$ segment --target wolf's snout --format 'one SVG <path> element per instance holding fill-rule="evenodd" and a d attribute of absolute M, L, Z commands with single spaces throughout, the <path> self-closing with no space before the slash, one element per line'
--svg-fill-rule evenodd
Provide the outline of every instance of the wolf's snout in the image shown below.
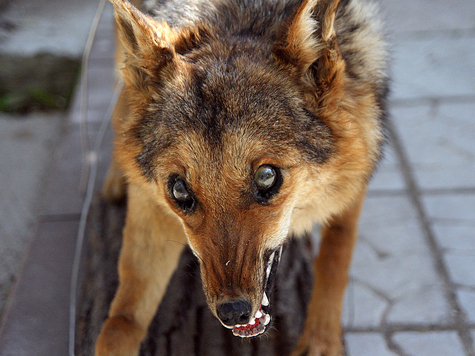
<path fill-rule="evenodd" d="M 243 299 L 232 302 L 227 302 L 220 304 L 217 308 L 217 314 L 219 318 L 225 325 L 232 326 L 239 324 L 247 324 L 249 321 L 251 315 L 252 309 L 251 303 Z"/>

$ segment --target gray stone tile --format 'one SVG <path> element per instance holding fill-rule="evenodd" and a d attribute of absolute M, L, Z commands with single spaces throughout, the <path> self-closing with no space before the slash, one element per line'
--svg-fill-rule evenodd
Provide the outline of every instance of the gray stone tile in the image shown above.
<path fill-rule="evenodd" d="M 388 191 L 404 190 L 406 188 L 399 163 L 396 154 L 392 145 L 389 142 L 385 149 L 384 159 L 380 163 L 369 185 L 368 190 L 371 192 Z"/>
<path fill-rule="evenodd" d="M 393 337 L 393 341 L 403 349 L 407 355 L 422 356 L 465 356 L 462 344 L 456 332 L 446 331 L 440 332 L 428 332 L 424 333 L 420 332 L 402 332 L 396 333 Z"/>
<path fill-rule="evenodd" d="M 438 220 L 432 227 L 437 239 L 437 241 L 440 246 L 445 252 L 457 254 L 475 255 L 475 248 L 474 227 L 470 224 L 458 225 L 457 222 L 443 221 Z"/>
<path fill-rule="evenodd" d="M 471 287 L 475 287 L 475 254 L 473 238 L 475 235 L 475 194 L 453 194 L 451 195 L 443 195 L 427 196 L 423 197 L 423 201 L 427 214 L 434 229 L 437 240 L 444 249 L 444 259 L 448 269 L 450 276 L 455 283 Z"/>
<path fill-rule="evenodd" d="M 87 107 L 88 112 L 87 117 L 87 121 L 93 123 L 100 122 L 106 113 L 110 101 L 113 95 L 115 81 L 114 76 L 113 60 L 106 60 L 99 63 L 91 63 L 88 73 L 88 97 Z M 82 120 L 80 111 L 81 107 L 81 98 L 78 84 L 78 91 L 72 103 L 70 121 L 74 124 L 79 124 Z"/>
<path fill-rule="evenodd" d="M 456 103 L 452 104 L 443 104 L 434 110 L 428 105 L 400 108 L 393 108 L 393 121 L 407 153 L 419 187 L 423 189 L 432 189 L 470 187 L 475 187 L 475 139 L 475 122 L 472 115 L 475 110 L 475 103 Z"/>
<path fill-rule="evenodd" d="M 396 356 L 397 354 L 391 351 L 387 346 L 386 342 L 382 334 L 376 333 L 346 333 L 345 338 L 348 356 Z"/>
<path fill-rule="evenodd" d="M 424 0 L 420 1 L 402 0 L 397 1 L 391 0 L 380 0 L 379 2 L 385 16 L 387 25 L 389 32 L 401 36 L 410 36 L 411 32 L 442 31 L 461 29 L 471 29 L 475 28 L 475 7 L 467 1 L 463 0 L 451 0 L 453 1 L 437 0 L 432 1 Z"/>
<path fill-rule="evenodd" d="M 441 283 L 435 271 L 433 258 L 426 244 L 414 209 L 407 198 L 403 196 L 394 197 L 371 197 L 367 199 L 362 215 L 360 227 L 360 240 L 357 245 L 351 271 L 351 275 L 357 283 L 363 285 L 368 291 L 362 292 L 355 289 L 354 310 L 368 311 L 368 315 L 355 319 L 354 326 L 362 327 L 377 324 L 383 308 L 390 302 L 386 322 L 416 324 L 438 322 L 444 323 L 450 321 L 450 311 L 441 288 Z M 371 300 L 377 300 L 373 311 L 364 298 L 364 293 L 369 294 Z M 357 297 L 356 290 L 361 296 Z M 379 325 L 383 322 L 380 318 Z"/>
<path fill-rule="evenodd" d="M 414 99 L 425 97 L 464 96 L 475 94 L 475 68 L 473 64 L 475 60 L 475 37 L 465 37 L 455 38 L 439 36 L 427 39 L 413 40 L 399 40 L 394 42 L 393 55 L 394 59 L 392 65 L 393 81 L 391 98 L 399 100 L 404 99 Z"/>
<path fill-rule="evenodd" d="M 443 194 L 439 195 L 428 195 L 423 197 L 423 203 L 431 222 L 437 226 L 458 226 L 471 227 L 475 229 L 475 194 L 465 194 L 461 193 L 447 195 Z"/>
<path fill-rule="evenodd" d="M 380 327 L 384 314 L 388 307 L 389 303 L 384 296 L 382 296 L 361 283 L 357 281 L 351 281 L 348 285 L 343 305 L 342 320 L 342 324 L 347 328 L 357 327 L 362 328 L 373 328 Z"/>
<path fill-rule="evenodd" d="M 61 215 L 78 214 L 81 212 L 83 201 L 83 192 L 80 192 L 80 184 L 82 164 L 82 156 L 80 136 L 80 130 L 78 125 L 71 125 L 68 129 L 61 143 L 57 157 L 55 167 L 50 173 L 50 177 L 43 212 L 44 215 Z M 96 181 L 96 191 L 101 190 L 103 179 L 105 175 L 111 155 L 112 144 L 111 143 L 113 135 L 110 129 L 105 137 L 103 147 L 99 156 L 99 166 L 98 175 Z M 90 142 L 91 147 L 93 147 L 98 128 L 98 124 L 93 124 L 89 126 Z"/>
<path fill-rule="evenodd" d="M 2 15 L 16 25 L 16 31 L 12 31 L 7 38 L 2 41 L 1 50 L 12 54 L 17 54 L 28 57 L 46 53 L 50 53 L 57 56 L 70 56 L 80 58 L 88 35 L 90 24 L 94 16 L 97 6 L 97 1 L 93 0 L 78 1 L 68 0 L 59 2 L 51 0 L 39 2 L 24 0 L 16 0 Z"/>
<path fill-rule="evenodd" d="M 462 255 L 446 254 L 445 259 L 449 272 L 451 279 L 456 283 L 461 285 L 470 286 L 475 286 L 475 257 L 473 254 L 469 255 Z"/>
<path fill-rule="evenodd" d="M 444 294 L 443 287 L 439 281 L 439 284 L 426 286 L 422 285 L 418 288 L 405 294 L 396 300 L 387 313 L 386 322 L 392 324 L 436 324 L 440 325 L 448 324 L 451 320 L 450 305 L 446 299 Z"/>
<path fill-rule="evenodd" d="M 66 355 L 68 351 L 69 291 L 72 264 L 76 236 L 78 226 L 77 222 L 40 223 L 36 238 L 32 243 L 27 261 L 13 296 L 11 305 L 6 315 L 0 340 L 0 355 L 7 356 L 27 355 L 31 356 Z"/>
<path fill-rule="evenodd" d="M 114 41 L 114 24 L 113 7 L 111 3 L 107 3 L 104 9 L 101 19 L 99 23 L 91 53 L 90 58 L 91 60 L 104 59 L 113 59 L 115 50 Z"/>
<path fill-rule="evenodd" d="M 471 289 L 462 289 L 462 288 L 457 291 L 457 297 L 461 305 L 463 310 L 466 314 L 468 322 L 473 323 L 475 323 L 475 289 L 469 290 Z"/>
<path fill-rule="evenodd" d="M 26 117 L 0 115 L 0 181 L 2 185 L 0 192 L 0 315 L 1 315 L 8 292 L 22 261 L 27 243 L 33 234 L 36 222 L 41 210 L 41 199 L 45 192 L 45 182 L 48 171 L 52 164 L 53 153 L 57 144 L 62 118 L 60 114 L 33 114 Z"/>
<path fill-rule="evenodd" d="M 415 210 L 407 196 L 399 195 L 400 196 L 382 197 L 368 197 L 365 202 L 360 221 L 360 240 L 357 247 L 364 247 L 373 256 L 372 259 L 382 259 L 396 255 L 401 255 L 409 253 L 414 253 L 419 255 L 428 253 L 428 249 L 424 241 Z M 364 257 L 365 253 L 361 255 Z"/>

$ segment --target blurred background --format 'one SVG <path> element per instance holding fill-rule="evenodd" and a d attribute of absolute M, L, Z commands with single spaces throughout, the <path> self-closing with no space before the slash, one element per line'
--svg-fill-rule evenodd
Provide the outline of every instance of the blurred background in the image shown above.
<path fill-rule="evenodd" d="M 387 156 L 371 184 L 361 223 L 361 235 L 353 263 L 343 319 L 347 352 L 350 356 L 448 356 L 475 356 L 475 3 L 471 0 L 380 0 L 379 4 L 385 19 L 392 48 L 391 123 Z M 79 73 L 87 38 L 98 4 L 98 0 L 14 0 L 0 0 L 0 319 L 0 355 L 62 355 L 67 354 L 71 271 L 81 210 L 84 198 L 84 177 L 81 185 L 81 169 L 84 162 L 81 143 Z M 89 61 L 87 118 L 88 136 L 92 145 L 112 96 L 114 82 L 112 9 L 108 3 L 101 18 Z M 100 188 L 110 154 L 111 134 L 109 130 L 99 158 L 99 177 L 96 190 Z"/>

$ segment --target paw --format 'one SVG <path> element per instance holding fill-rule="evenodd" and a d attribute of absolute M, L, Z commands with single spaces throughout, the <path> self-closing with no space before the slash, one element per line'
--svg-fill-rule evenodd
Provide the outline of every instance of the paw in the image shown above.
<path fill-rule="evenodd" d="M 136 324 L 124 317 L 120 316 L 116 316 L 114 317 L 109 317 L 105 322 L 96 342 L 95 356 L 136 356 L 139 354 L 140 344 L 146 333 Z"/>
<path fill-rule="evenodd" d="M 102 191 L 103 195 L 108 202 L 112 203 L 116 203 L 121 201 L 125 198 L 126 194 L 126 183 L 121 171 L 116 167 L 114 163 L 111 163 L 106 176 L 104 185 Z"/>
<path fill-rule="evenodd" d="M 339 335 L 331 337 L 330 335 L 324 336 L 309 332 L 310 333 L 304 333 L 300 338 L 294 350 L 291 354 L 291 356 L 343 356 L 343 348 L 341 340 Z"/>

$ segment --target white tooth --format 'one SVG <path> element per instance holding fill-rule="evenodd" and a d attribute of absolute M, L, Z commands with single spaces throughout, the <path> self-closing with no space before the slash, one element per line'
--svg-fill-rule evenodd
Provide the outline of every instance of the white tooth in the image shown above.
<path fill-rule="evenodd" d="M 256 313 L 255 318 L 257 319 L 261 318 L 263 314 L 262 313 L 259 309 Z"/>
<path fill-rule="evenodd" d="M 228 329 L 233 329 L 234 327 L 235 326 L 230 326 L 226 325 L 222 322 L 220 321 L 223 326 Z"/>
<path fill-rule="evenodd" d="M 265 316 L 264 325 L 268 325 L 270 321 L 271 320 L 270 315 L 266 314 Z"/>
<path fill-rule="evenodd" d="M 253 318 L 253 319 L 249 321 L 248 325 L 253 325 L 255 322 L 255 318 Z"/>
<path fill-rule="evenodd" d="M 269 301 L 267 296 L 265 292 L 264 291 L 263 299 L 261 304 L 265 306 L 268 306 L 269 305 Z"/>
<path fill-rule="evenodd" d="M 275 250 L 271 255 L 268 261 L 268 264 L 271 265 L 272 265 L 273 260 L 275 255 Z"/>
<path fill-rule="evenodd" d="M 273 260 L 274 260 L 275 252 L 273 252 L 270 257 L 268 261 L 268 264 L 266 270 L 266 278 L 268 278 L 270 274 L 272 266 Z"/>

